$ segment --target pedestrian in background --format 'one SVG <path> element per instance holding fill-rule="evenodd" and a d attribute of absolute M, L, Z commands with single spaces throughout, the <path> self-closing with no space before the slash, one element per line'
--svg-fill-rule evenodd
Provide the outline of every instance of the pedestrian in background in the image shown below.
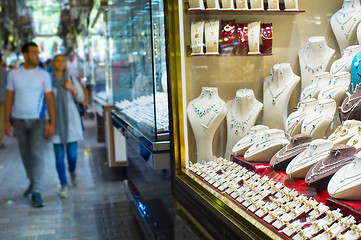
<path fill-rule="evenodd" d="M 31 203 L 33 207 L 42 207 L 45 205 L 41 197 L 44 171 L 44 151 L 47 144 L 45 137 L 52 137 L 55 133 L 55 108 L 51 80 L 49 73 L 39 67 L 39 47 L 33 42 L 28 42 L 22 47 L 22 51 L 25 62 L 22 66 L 9 72 L 7 80 L 7 86 L 5 102 L 5 132 L 8 136 L 12 136 L 12 126 L 10 122 L 10 115 L 12 116 L 14 129 L 24 167 L 28 178 L 30 182 L 28 189 L 24 192 L 24 196 L 31 196 Z M 46 107 L 50 118 L 46 122 Z"/>
<path fill-rule="evenodd" d="M 2 59 L 2 55 L 0 54 L 0 98 L 0 149 L 5 148 L 5 144 L 3 143 L 4 131 L 5 117 L 4 110 L 5 112 L 4 105 L 5 98 L 6 92 L 6 81 L 8 74 L 8 72 L 4 66 Z"/>
<path fill-rule="evenodd" d="M 77 151 L 77 142 L 83 139 L 83 130 L 81 122 L 81 118 L 74 101 L 81 103 L 84 99 L 83 91 L 79 82 L 76 78 L 72 77 L 67 74 L 67 65 L 65 55 L 56 55 L 53 59 L 53 67 L 51 74 L 54 85 L 54 89 L 56 112 L 57 117 L 56 126 L 56 135 L 52 137 L 56 161 L 56 167 L 61 186 L 60 193 L 60 198 L 66 198 L 69 196 L 68 191 L 68 186 L 64 161 L 65 155 L 64 150 L 64 146 L 66 146 L 66 150 L 69 170 L 72 184 L 73 186 L 77 185 L 76 173 Z"/>

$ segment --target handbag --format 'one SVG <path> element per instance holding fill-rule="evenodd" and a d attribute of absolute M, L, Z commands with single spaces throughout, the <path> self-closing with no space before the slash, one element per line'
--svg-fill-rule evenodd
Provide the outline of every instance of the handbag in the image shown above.
<path fill-rule="evenodd" d="M 81 117 L 85 116 L 85 115 L 87 108 L 84 104 L 76 101 L 74 101 L 76 107 Z M 73 77 L 70 77 L 71 81 L 72 81 L 73 85 L 75 85 L 74 82 Z"/>

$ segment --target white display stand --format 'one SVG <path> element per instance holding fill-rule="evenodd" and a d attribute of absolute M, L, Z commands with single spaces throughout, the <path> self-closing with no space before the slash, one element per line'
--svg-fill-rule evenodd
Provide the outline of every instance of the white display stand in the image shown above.
<path fill-rule="evenodd" d="M 358 44 L 356 30 L 361 20 L 361 8 L 360 1 L 344 0 L 342 8 L 335 13 L 331 18 L 331 27 L 334 33 L 340 49 L 342 51 L 349 46 Z"/>
<path fill-rule="evenodd" d="M 278 11 L 280 10 L 279 5 L 279 0 L 268 0 L 268 6 L 267 10 L 270 11 Z"/>
<path fill-rule="evenodd" d="M 254 125 L 263 106 L 264 105 L 255 98 L 253 90 L 247 89 L 241 89 L 237 91 L 235 99 L 227 103 L 228 110 L 227 117 L 227 143 L 226 147 L 225 158 L 229 160 L 232 153 L 232 149 L 237 142 L 247 134 Z"/>
<path fill-rule="evenodd" d="M 236 0 L 236 9 L 239 10 L 246 10 L 250 9 L 248 7 L 248 0 Z"/>
<path fill-rule="evenodd" d="M 310 37 L 305 48 L 299 51 L 299 59 L 301 74 L 302 81 L 301 86 L 301 91 L 303 91 L 306 87 L 310 85 L 316 74 L 321 72 L 325 72 L 329 65 L 331 59 L 335 52 L 336 51 L 328 47 L 326 42 L 325 37 L 321 36 Z"/>
<path fill-rule="evenodd" d="M 296 11 L 300 10 L 298 8 L 298 0 L 284 0 L 285 6 L 285 11 Z"/>
<path fill-rule="evenodd" d="M 355 160 L 351 163 L 343 167 L 334 174 L 329 183 L 327 189 L 331 197 L 340 199 L 355 200 L 361 200 L 361 152 L 355 155 Z"/>
<path fill-rule="evenodd" d="M 248 54 L 260 54 L 260 26 L 261 22 L 259 21 L 255 22 L 253 22 L 248 24 L 248 42 L 249 50 Z"/>
<path fill-rule="evenodd" d="M 330 73 L 334 75 L 335 74 L 339 72 L 346 71 L 350 73 L 351 71 L 351 67 L 352 61 L 356 54 L 361 51 L 361 46 L 359 45 L 352 45 L 354 46 L 350 46 L 343 50 L 342 57 L 334 62 L 331 66 L 330 69 Z"/>
<path fill-rule="evenodd" d="M 332 141 L 334 144 L 335 145 L 341 144 L 345 144 L 353 137 L 357 135 L 358 135 L 359 129 L 361 126 L 361 121 L 355 120 L 346 120 L 328 137 L 328 140 Z"/>
<path fill-rule="evenodd" d="M 347 145 L 352 146 L 356 148 L 357 152 L 360 152 L 361 150 L 361 127 L 358 128 L 358 133 L 356 134 L 351 138 L 350 139 L 346 144 Z"/>
<path fill-rule="evenodd" d="M 251 8 L 250 10 L 264 10 L 264 1 L 262 0 L 250 0 L 250 4 Z"/>
<path fill-rule="evenodd" d="M 311 142 L 307 149 L 295 157 L 289 164 L 286 169 L 286 173 L 291 177 L 296 178 L 305 178 L 308 171 L 312 166 L 329 155 L 330 151 L 334 144 L 330 141 L 322 139 L 316 139 Z"/>
<path fill-rule="evenodd" d="M 289 63 L 280 63 L 273 66 L 272 71 L 272 76 L 265 78 L 263 88 L 264 109 L 263 116 L 263 124 L 268 126 L 271 128 L 285 129 L 287 117 L 287 112 L 288 108 L 289 100 L 294 89 L 300 81 L 300 77 L 294 74 Z"/>
<path fill-rule="evenodd" d="M 210 19 L 212 20 L 207 20 L 205 23 L 205 36 L 206 50 L 206 54 L 219 54 L 219 50 L 218 52 L 219 46 L 219 19 Z"/>
<path fill-rule="evenodd" d="M 246 152 L 244 156 L 244 157 L 246 161 L 257 162 L 269 162 L 272 156 L 277 153 L 280 149 L 289 143 L 284 134 L 284 131 L 277 129 L 271 129 L 264 132 L 262 138 L 258 141 L 253 144 Z"/>
<path fill-rule="evenodd" d="M 207 5 L 207 9 L 220 9 L 219 0 L 206 0 Z"/>
<path fill-rule="evenodd" d="M 232 0 L 222 0 L 222 9 L 225 9 L 230 10 L 234 9 L 234 1 Z"/>
<path fill-rule="evenodd" d="M 286 122 L 286 134 L 289 138 L 301 133 L 301 130 L 302 124 L 307 115 L 314 113 L 315 110 L 318 104 L 318 101 L 314 98 L 309 98 L 302 101 L 298 104 L 298 110 L 294 112 L 289 115 Z"/>
<path fill-rule="evenodd" d="M 349 89 L 351 81 L 351 74 L 348 72 L 340 72 L 336 74 L 332 77 L 332 78 L 328 85 L 323 89 L 320 92 L 318 96 L 318 101 L 320 101 L 326 99 L 331 99 L 335 100 L 337 106 L 341 106 L 341 101 L 345 96 L 346 91 Z"/>
<path fill-rule="evenodd" d="M 224 101 L 219 97 L 217 88 L 203 87 L 202 92 L 200 96 L 193 100 L 188 104 L 187 111 L 188 119 L 192 128 L 195 137 L 196 143 L 197 158 L 197 162 L 206 161 L 210 161 L 213 159 L 212 146 L 214 136 L 217 129 L 227 113 L 227 107 Z"/>
<path fill-rule="evenodd" d="M 316 109 L 313 114 L 308 115 L 305 119 L 302 124 L 301 133 L 304 134 L 311 135 L 313 139 L 322 138 L 324 138 L 326 131 L 329 127 L 333 120 L 334 115 L 336 110 L 336 102 L 332 99 L 327 99 L 325 100 L 319 101 L 318 105 Z"/>
<path fill-rule="evenodd" d="M 323 73 L 319 73 L 314 76 L 314 79 L 311 80 L 311 84 L 305 88 L 302 92 L 300 97 L 302 101 L 303 100 L 309 98 L 317 98 L 320 91 L 325 88 L 329 84 L 332 77 L 332 75 L 328 72 L 321 72 Z"/>
<path fill-rule="evenodd" d="M 269 131 L 269 127 L 262 125 L 257 125 L 253 127 L 252 127 L 250 131 L 247 134 L 247 135 L 240 139 L 234 146 L 232 150 L 233 154 L 237 156 L 244 155 L 248 148 L 253 145 L 253 143 L 258 141 L 262 138 L 264 131 L 265 133 L 268 129 Z"/>
<path fill-rule="evenodd" d="M 202 54 L 204 53 L 203 49 L 204 35 L 204 24 L 205 24 L 204 20 L 200 20 L 202 21 L 193 21 L 191 24 L 191 41 L 192 55 L 195 54 Z"/>
<path fill-rule="evenodd" d="M 203 0 L 189 0 L 189 10 L 201 10 L 205 9 Z"/>

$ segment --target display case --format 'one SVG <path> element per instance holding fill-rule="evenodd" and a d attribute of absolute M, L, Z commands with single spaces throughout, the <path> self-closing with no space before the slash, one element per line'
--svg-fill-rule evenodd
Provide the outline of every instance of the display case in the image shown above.
<path fill-rule="evenodd" d="M 278 136 L 278 130 L 271 131 L 282 146 L 286 146 L 293 135 L 287 136 L 283 134 L 287 129 L 287 116 L 296 110 L 306 80 L 315 82 L 315 74 L 330 70 L 331 64 L 341 56 L 343 49 L 335 37 L 330 24 L 331 16 L 344 7 L 341 1 L 281 1 L 280 9 L 270 9 L 270 5 L 280 1 L 205 1 L 181 0 L 170 2 L 168 7 L 169 21 L 170 68 L 174 135 L 173 140 L 175 165 L 174 194 L 177 206 L 191 216 L 189 220 L 211 235 L 215 239 L 278 239 L 295 237 L 295 231 L 290 234 L 283 232 L 293 222 L 281 221 L 274 226 L 275 216 L 271 222 L 263 221 L 264 213 L 255 214 L 260 208 L 256 199 L 236 198 L 243 195 L 236 189 L 249 187 L 249 196 L 257 195 L 254 185 L 245 183 L 242 171 L 253 170 L 248 174 L 266 178 L 263 182 L 276 181 L 288 186 L 287 191 L 300 191 L 296 194 L 316 198 L 318 205 L 321 201 L 331 209 L 341 208 L 330 203 L 334 201 L 327 193 L 311 188 L 305 189 L 305 182 L 296 182 L 284 172 L 276 176 L 269 163 L 276 152 L 267 152 L 262 157 L 263 165 L 244 166 L 240 164 L 249 153 L 243 152 L 239 162 L 233 155 L 232 147 L 247 134 L 254 125 L 264 125 L 268 128 L 279 129 L 282 134 Z M 319 38 L 324 37 L 328 47 L 317 43 L 318 50 L 325 50 L 325 55 L 320 64 L 314 65 L 303 55 L 310 49 L 309 42 Z M 248 109 L 254 117 L 249 116 L 237 121 L 231 105 L 236 101 L 247 102 L 241 109 Z M 348 28 L 342 27 L 344 37 L 352 46 L 357 44 L 355 27 Z M 287 69 L 294 73 L 281 85 L 271 88 L 273 76 L 277 74 L 280 78 L 286 74 Z M 340 124 L 336 116 L 333 124 L 327 123 L 328 133 L 314 139 L 326 137 Z M 325 228 L 318 230 L 326 234 L 325 240 L 333 237 L 335 233 Z M 234 180 L 234 188 L 230 185 L 224 184 L 223 177 Z M 303 229 L 313 222 L 300 220 Z M 274 106 L 282 106 L 279 112 L 270 110 Z M 287 91 L 287 87 L 292 88 L 286 98 L 281 97 Z M 347 217 L 351 212 L 341 210 L 343 217 Z M 316 124 L 312 123 L 310 133 L 316 128 Z M 272 52 L 265 53 L 265 46 L 269 50 L 271 45 Z M 345 23 L 339 19 L 347 14 L 338 16 L 338 22 Z M 259 8 L 252 8 L 252 4 L 259 4 Z M 250 99 L 255 99 L 255 105 L 251 104 Z M 291 3 L 297 7 L 289 9 Z M 352 215 L 356 217 L 357 207 Z M 344 234 L 348 226 L 343 226 Z M 266 31 L 272 28 L 272 34 Z M 355 236 L 360 233 L 355 229 Z M 237 140 L 232 142 L 231 136 Z"/>
<path fill-rule="evenodd" d="M 170 165 L 171 167 L 170 150 L 168 100 L 168 79 L 167 74 L 164 7 L 163 1 L 153 0 L 141 0 L 127 1 L 115 0 L 110 2 L 109 13 L 109 24 L 111 44 L 111 74 L 113 86 L 114 109 L 112 113 L 113 126 L 126 138 L 128 164 L 127 169 L 127 183 L 129 191 L 128 195 L 135 213 L 141 223 L 140 226 L 147 236 L 156 236 L 155 239 L 171 239 L 173 230 L 172 221 L 172 213 L 173 205 L 171 191 Z"/>

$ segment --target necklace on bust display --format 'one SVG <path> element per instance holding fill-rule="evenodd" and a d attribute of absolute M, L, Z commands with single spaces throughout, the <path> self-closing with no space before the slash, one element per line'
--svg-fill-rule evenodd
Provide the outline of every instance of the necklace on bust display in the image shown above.
<path fill-rule="evenodd" d="M 204 129 L 204 131 L 208 130 L 208 128 L 210 124 L 213 120 L 215 116 L 219 113 L 219 109 L 217 107 L 214 111 L 214 113 L 212 117 L 210 119 L 206 125 L 205 124 L 201 124 L 201 125 Z M 223 107 L 225 105 L 223 102 L 223 104 L 219 106 L 219 108 Z"/>
<path fill-rule="evenodd" d="M 310 132 L 310 136 L 311 134 L 319 123 L 323 120 L 331 120 L 332 122 L 333 118 L 334 117 L 329 116 L 325 116 L 321 115 L 322 116 L 319 116 L 315 118 L 308 122 L 306 117 L 304 122 L 305 126 L 304 124 L 304 130 L 308 129 L 307 128 L 307 126 L 311 126 L 311 122 L 312 124 L 312 128 Z"/>
<path fill-rule="evenodd" d="M 361 13 L 361 10 L 354 10 L 352 11 L 346 14 L 348 14 L 352 15 L 345 21 L 344 22 L 340 21 L 339 16 L 340 15 L 344 17 L 347 15 L 341 11 L 338 11 L 336 16 L 335 18 L 336 20 L 341 26 L 342 33 L 345 35 L 346 39 L 348 39 L 350 35 L 350 33 L 356 24 L 358 20 L 357 17 L 357 15 Z M 345 26 L 352 18 L 352 24 L 347 32 L 345 32 Z"/>
<path fill-rule="evenodd" d="M 319 66 L 315 67 L 310 67 L 308 63 L 307 65 L 306 56 L 305 58 L 306 54 L 306 49 L 309 49 L 308 45 L 303 51 L 303 60 L 305 65 L 305 69 L 309 71 L 309 72 L 312 71 L 312 73 L 315 73 L 315 71 L 317 72 L 323 69 L 323 66 L 322 66 L 327 58 L 329 53 L 331 50 L 332 49 L 328 48 L 326 53 Z M 320 47 L 321 48 L 322 48 L 321 44 Z"/>
<path fill-rule="evenodd" d="M 339 168 L 343 165 L 344 165 L 354 159 L 354 157 L 348 157 L 333 163 L 328 164 L 324 164 L 324 161 L 326 158 L 322 160 L 321 161 L 321 167 L 318 169 L 321 170 L 327 167 L 331 167 L 322 171 L 314 172 L 315 167 L 314 166 L 311 170 L 311 174 L 308 176 L 307 180 L 309 180 L 313 179 L 318 176 L 332 171 L 335 169 Z"/>
<path fill-rule="evenodd" d="M 290 78 L 290 80 L 283 86 L 285 87 L 276 93 L 274 93 L 271 87 L 271 80 L 268 81 L 268 88 L 269 92 L 271 95 L 273 99 L 272 100 L 272 104 L 276 104 L 276 100 L 278 96 L 282 94 L 293 80 L 293 79 L 298 76 L 294 75 Z M 281 74 L 282 76 L 282 71 Z"/>
<path fill-rule="evenodd" d="M 308 147 L 309 146 L 309 142 L 305 143 L 303 143 L 292 148 L 288 149 L 287 148 L 288 145 L 287 145 L 281 149 L 281 150 L 276 153 L 276 159 L 282 159 L 291 155 L 295 153 Z M 284 149 L 286 149 L 282 155 L 280 155 L 280 152 Z M 277 163 L 277 160 L 276 161 Z"/>
<path fill-rule="evenodd" d="M 235 132 L 237 135 L 239 131 L 237 130 L 240 128 L 243 130 L 241 131 L 245 131 L 245 127 L 248 123 L 249 120 L 253 114 L 253 113 L 257 106 L 257 102 L 249 113 L 249 115 L 247 119 L 243 121 L 240 121 L 236 120 L 233 114 L 233 102 L 232 100 L 231 109 L 231 128 L 236 128 Z"/>
<path fill-rule="evenodd" d="M 336 62 L 335 66 L 336 70 L 332 71 L 332 74 L 335 74 L 341 71 L 346 71 L 347 67 L 349 66 L 351 61 L 352 61 L 352 58 L 351 58 L 349 59 L 348 59 L 341 61 L 338 62 L 336 59 L 335 64 Z M 340 65 L 341 65 L 341 67 L 337 67 Z M 339 60 L 341 60 L 340 58 Z"/>
<path fill-rule="evenodd" d="M 199 117 L 202 117 L 208 114 L 216 105 L 219 101 L 217 101 L 214 103 L 209 107 L 203 110 L 200 110 L 192 101 L 192 105 L 195 111 Z"/>
<path fill-rule="evenodd" d="M 210 27 L 210 30 L 212 37 L 215 37 L 213 43 L 216 44 L 218 43 L 218 37 L 214 36 L 215 30 L 214 25 L 212 25 L 211 21 L 207 20 L 206 20 Z M 216 20 L 215 22 L 217 22 Z"/>

